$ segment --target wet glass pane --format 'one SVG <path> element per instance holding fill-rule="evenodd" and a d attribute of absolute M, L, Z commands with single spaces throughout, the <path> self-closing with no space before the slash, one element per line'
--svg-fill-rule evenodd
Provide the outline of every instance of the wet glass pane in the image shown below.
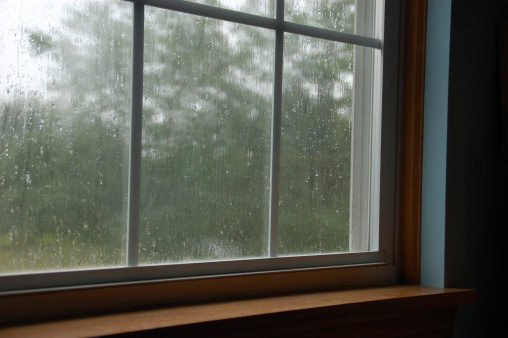
<path fill-rule="evenodd" d="M 146 263 L 174 262 L 264 256 L 267 252 L 267 239 L 270 136 L 273 70 L 273 32 L 261 29 L 152 8 L 146 9 L 144 84 L 145 94 L 143 121 L 143 130 L 140 262 Z"/>
<path fill-rule="evenodd" d="M 288 21 L 306 25 L 335 30 L 347 33 L 354 33 L 367 36 L 373 36 L 374 33 L 362 26 L 365 24 L 365 10 L 366 4 L 373 5 L 375 0 L 323 0 L 317 1 L 295 0 L 285 0 L 285 20 Z M 359 26 L 355 29 L 355 20 Z M 374 19 L 370 16 L 370 20 Z"/>
<path fill-rule="evenodd" d="M 280 190 L 279 251 L 282 255 L 339 252 L 348 251 L 349 241 L 351 144 L 353 85 L 353 46 L 345 44 L 286 34 L 285 40 L 282 123 Z"/>
<path fill-rule="evenodd" d="M 186 1 L 199 3 L 236 11 L 257 15 L 269 17 L 275 17 L 275 6 L 276 0 L 258 0 L 254 1 L 236 0 L 188 0 Z"/>
<path fill-rule="evenodd" d="M 42 270 L 70 269 L 124 264 L 125 258 L 127 174 L 130 105 L 131 23 L 132 3 L 100 1 L 14 1 L 2 1 L 0 43 L 0 273 Z"/>

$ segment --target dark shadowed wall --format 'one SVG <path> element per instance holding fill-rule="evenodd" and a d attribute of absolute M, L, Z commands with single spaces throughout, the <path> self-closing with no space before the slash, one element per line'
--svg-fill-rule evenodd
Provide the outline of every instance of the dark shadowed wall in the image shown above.
<path fill-rule="evenodd" d="M 499 99 L 499 82 L 497 34 L 496 26 L 499 19 L 508 15 L 508 1 L 494 0 L 454 0 L 451 7 L 448 86 L 448 106 L 446 148 L 446 183 L 444 271 L 444 285 L 448 287 L 459 287 L 474 288 L 478 290 L 478 300 L 477 304 L 460 307 L 456 323 L 455 337 L 494 337 L 500 332 L 506 331 L 504 315 L 508 301 L 503 274 L 506 270 L 507 247 L 506 228 L 508 224 L 508 161 L 503 153 L 501 121 Z"/>

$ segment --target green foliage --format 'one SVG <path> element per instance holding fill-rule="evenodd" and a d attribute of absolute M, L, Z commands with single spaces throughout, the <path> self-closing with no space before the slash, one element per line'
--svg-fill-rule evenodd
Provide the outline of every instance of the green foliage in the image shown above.
<path fill-rule="evenodd" d="M 149 9 L 146 16 L 145 48 L 141 217 L 141 262 L 152 263 L 262 256 L 267 254 L 273 59 L 273 34 L 264 30 L 159 10 Z M 0 261 L 0 272 L 123 264 L 125 253 L 129 123 L 131 38 L 128 5 L 108 2 L 89 2 L 86 7 L 70 10 L 64 24 L 65 30 L 51 34 L 36 30 L 28 35 L 35 57 L 48 56 L 54 63 L 52 74 L 59 74 L 57 80 L 51 80 L 51 94 L 45 100 L 25 97 L 2 103 L 0 114 L 0 213 L 0 254 L 9 259 Z M 280 250 L 282 254 L 315 253 L 348 251 L 352 89 L 344 74 L 352 74 L 353 47 L 290 36 L 286 39 L 285 62 L 292 65 L 284 72 L 284 87 L 280 216 Z M 351 31 L 354 18 L 349 5 L 331 3 L 324 18 L 341 17 L 344 31 Z"/>
<path fill-rule="evenodd" d="M 2 267 L 2 270 L 14 270 L 117 264 L 122 261 L 121 248 L 125 230 L 125 182 L 122 178 L 123 165 L 121 159 L 125 154 L 125 145 L 116 127 L 107 126 L 98 119 L 91 121 L 84 120 L 82 115 L 76 115 L 68 126 L 60 118 L 63 108 L 49 107 L 38 100 L 31 100 L 27 106 L 26 101 L 3 105 L 0 114 L 2 135 L 0 153 L 0 182 L 1 190 L 0 211 L 2 215 L 0 226 L 1 233 L 9 235 L 11 251 L 15 254 L 15 266 Z M 71 250 L 62 255 L 62 247 L 66 247 Z M 2 250 L 8 250 L 2 242 Z M 92 155 L 95 161 L 89 160 Z"/>
<path fill-rule="evenodd" d="M 35 55 L 40 55 L 41 53 L 45 53 L 52 49 L 54 46 L 51 35 L 48 34 L 44 32 L 38 31 L 33 31 L 29 33 L 29 38 L 28 38 L 31 48 L 35 53 Z"/>

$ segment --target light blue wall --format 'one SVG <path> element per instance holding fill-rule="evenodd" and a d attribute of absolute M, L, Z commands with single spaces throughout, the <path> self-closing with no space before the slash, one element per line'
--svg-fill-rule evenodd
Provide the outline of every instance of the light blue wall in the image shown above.
<path fill-rule="evenodd" d="M 421 285 L 444 287 L 445 275 L 444 257 L 445 253 L 446 179 L 448 96 L 450 32 L 451 12 L 451 0 L 428 0 L 428 6 L 425 85 L 424 122 L 422 195 L 421 272 Z"/>

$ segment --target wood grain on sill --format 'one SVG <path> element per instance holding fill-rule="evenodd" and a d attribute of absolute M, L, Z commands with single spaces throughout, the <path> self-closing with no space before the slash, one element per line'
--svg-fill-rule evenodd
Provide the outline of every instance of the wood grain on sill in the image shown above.
<path fill-rule="evenodd" d="M 460 304 L 474 302 L 476 295 L 473 290 L 431 288 L 419 286 L 392 286 L 372 288 L 324 292 L 240 300 L 163 308 L 56 321 L 0 328 L 0 337 L 45 337 L 99 336 L 197 324 L 244 318 L 285 314 L 297 316 L 308 311 L 321 311 L 320 318 L 327 311 L 333 310 L 348 314 L 340 319 L 348 320 L 350 325 L 357 321 L 366 321 L 362 317 L 376 315 L 378 319 L 392 311 L 403 313 L 409 311 L 419 311 L 428 309 L 449 308 Z"/>

